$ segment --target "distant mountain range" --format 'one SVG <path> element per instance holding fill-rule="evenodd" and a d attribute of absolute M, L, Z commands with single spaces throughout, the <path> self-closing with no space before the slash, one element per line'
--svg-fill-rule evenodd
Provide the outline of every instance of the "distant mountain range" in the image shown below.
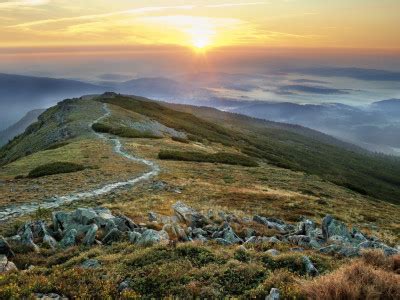
<path fill-rule="evenodd" d="M 0 74 L 0 130 L 3 130 L 18 120 L 32 109 L 48 107 L 63 99 L 81 96 L 85 94 L 99 94 L 109 90 L 125 94 L 142 96 L 174 103 L 189 104 L 201 106 L 207 106 L 272 121 L 302 125 L 336 137 L 369 150 L 389 154 L 400 155 L 400 100 L 393 99 L 375 102 L 365 107 L 358 107 L 336 103 L 324 104 L 300 104 L 288 102 L 276 102 L 254 101 L 246 99 L 216 96 L 212 89 L 230 89 L 240 91 L 250 90 L 255 87 L 247 80 L 249 75 L 241 74 L 209 73 L 198 73 L 179 77 L 174 80 L 162 77 L 142 78 L 119 82 L 109 75 L 101 77 L 102 81 L 94 83 L 89 83 L 73 80 L 14 75 Z M 281 92 L 293 92 L 294 88 L 299 90 L 299 85 L 288 85 L 279 87 Z M 324 89 L 323 92 L 336 93 L 346 93 L 341 90 Z M 293 81 L 297 84 L 308 84 L 305 79 Z M 2 140 L 11 138 L 12 134 Z"/>
<path fill-rule="evenodd" d="M 29 112 L 20 120 L 16 123 L 6 129 L 2 131 L 0 131 L 0 146 L 1 146 L 5 144 L 16 136 L 22 133 L 26 130 L 28 126 L 37 121 L 40 114 L 41 114 L 46 110 L 42 109 L 36 109 L 38 110 L 33 110 Z"/>

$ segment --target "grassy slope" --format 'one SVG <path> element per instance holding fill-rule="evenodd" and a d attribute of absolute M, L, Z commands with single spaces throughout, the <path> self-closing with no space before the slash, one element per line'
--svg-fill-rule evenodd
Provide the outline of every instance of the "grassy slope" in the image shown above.
<path fill-rule="evenodd" d="M 240 149 L 245 154 L 263 159 L 278 166 L 317 175 L 325 179 L 360 193 L 391 202 L 398 203 L 400 196 L 400 160 L 391 160 L 387 157 L 375 156 L 351 150 L 347 148 L 339 147 L 341 143 L 310 130 L 267 122 L 237 115 L 222 112 L 212 109 L 197 108 L 188 106 L 174 106 L 182 111 L 174 110 L 157 102 L 147 101 L 142 98 L 136 98 L 119 96 L 110 98 L 100 98 L 99 100 L 131 110 L 155 119 L 165 125 L 209 140 Z"/>
<path fill-rule="evenodd" d="M 83 100 L 73 99 L 75 100 L 66 100 L 49 109 L 39 116 L 39 121 L 28 127 L 24 133 L 16 137 L 4 147 L 0 149 L 0 166 L 4 165 L 17 160 L 22 157 L 47 149 L 51 146 L 67 140 L 79 137 L 80 138 L 91 132 L 88 123 L 102 115 L 102 108 L 97 101 Z"/>
<path fill-rule="evenodd" d="M 125 242 L 88 248 L 78 246 L 62 251 L 43 250 L 39 253 L 26 253 L 20 248 L 14 261 L 22 271 L 0 278 L 0 298 L 28 298 L 35 292 L 54 292 L 73 298 L 116 298 L 121 296 L 118 292 L 118 285 L 127 278 L 132 278 L 133 290 L 123 295 L 128 299 L 143 296 L 158 298 L 174 295 L 184 298 L 202 297 L 215 298 L 229 297 L 264 298 L 273 286 L 280 288 L 283 298 L 296 297 L 300 299 L 327 291 L 324 275 L 315 281 L 305 276 L 300 256 L 308 255 L 320 271 L 336 278 L 335 284 L 339 279 L 347 279 L 345 275 L 337 276 L 337 269 L 342 265 L 351 267 L 350 260 L 321 254 L 310 250 L 299 253 L 289 251 L 290 245 L 280 244 L 268 244 L 248 246 L 249 250 L 245 253 L 238 251 L 237 246 L 223 247 L 216 245 L 181 244 L 176 247 L 162 246 L 144 249 Z M 101 205 L 110 208 L 115 214 L 123 213 L 138 223 L 144 222 L 151 226 L 157 226 L 147 220 L 147 211 L 171 215 L 171 204 L 181 200 L 206 214 L 210 210 L 231 212 L 240 217 L 259 214 L 281 218 L 288 222 L 297 221 L 302 214 L 318 221 L 328 213 L 393 245 L 399 242 L 399 227 L 397 218 L 399 206 L 373 200 L 314 176 L 277 167 L 260 160 L 260 167 L 248 168 L 233 165 L 158 160 L 163 172 L 156 179 L 166 182 L 169 187 L 180 187 L 182 194 L 166 189 L 154 190 L 152 181 L 132 189 L 120 190 L 117 195 L 104 195 L 61 208 L 66 211 L 77 207 Z M 32 191 L 32 185 L 41 186 L 46 194 L 66 194 L 61 188 L 81 189 L 85 190 L 108 180 L 114 181 L 124 173 L 129 177 L 142 171 L 134 166 L 128 166 L 125 160 L 113 154 L 110 146 L 95 139 L 82 138 L 56 149 L 38 152 L 6 165 L 4 170 L 0 169 L 0 180 L 3 170 L 12 175 L 17 175 L 50 161 L 60 159 L 92 166 L 98 163 L 100 170 L 91 169 L 71 174 L 63 174 L 35 179 L 8 181 L 6 185 L 0 185 L 0 197 L 17 195 L 24 199 L 42 199 L 41 191 Z M 206 138 L 208 133 L 216 142 L 196 142 L 182 143 L 169 139 L 123 139 L 124 149 L 147 159 L 157 160 L 157 156 L 161 149 L 176 151 L 200 151 L 208 153 L 226 152 L 239 153 L 240 148 L 249 142 L 240 143 L 236 136 L 248 134 L 230 128 L 235 122 L 216 125 L 210 124 L 189 114 L 181 115 L 161 107 L 164 124 L 172 122 L 184 129 L 195 119 L 193 134 Z M 107 124 L 119 124 L 126 113 L 128 119 L 139 116 L 119 107 L 110 105 L 114 117 L 103 120 Z M 15 235 L 18 222 L 32 218 L 28 216 L 0 225 L 0 234 Z M 141 102 L 136 109 L 142 113 L 153 114 L 155 119 L 160 120 L 153 105 Z M 85 270 L 78 266 L 89 258 L 97 259 L 102 266 L 98 269 Z M 373 286 L 351 277 L 348 283 L 338 283 L 337 288 L 362 285 L 366 290 Z M 273 258 L 264 252 L 272 247 L 281 251 L 280 255 Z M 50 213 L 46 211 L 34 218 L 51 220 Z M 379 289 L 388 290 L 390 286 L 376 281 Z M 235 231 L 242 235 L 245 228 L 237 225 Z M 355 274 L 367 274 L 364 267 Z M 227 146 L 220 144 L 218 140 L 222 140 Z"/>

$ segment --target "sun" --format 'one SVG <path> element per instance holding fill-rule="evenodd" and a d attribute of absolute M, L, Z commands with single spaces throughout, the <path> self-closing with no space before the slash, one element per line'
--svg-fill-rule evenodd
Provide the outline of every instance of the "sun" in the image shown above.
<path fill-rule="evenodd" d="M 197 49 L 204 49 L 210 45 L 210 39 L 208 37 L 202 36 L 197 36 L 199 37 L 194 37 L 192 41 L 192 45 Z"/>
<path fill-rule="evenodd" d="M 212 45 L 213 41 L 213 37 L 215 36 L 216 32 L 208 26 L 205 24 L 193 24 L 191 28 L 187 29 L 186 32 L 188 35 L 190 39 L 190 44 L 195 50 L 200 51 L 204 51 Z"/>

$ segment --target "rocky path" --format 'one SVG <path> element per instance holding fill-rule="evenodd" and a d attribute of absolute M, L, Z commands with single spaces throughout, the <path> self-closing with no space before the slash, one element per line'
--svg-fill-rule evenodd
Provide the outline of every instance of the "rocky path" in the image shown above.
<path fill-rule="evenodd" d="M 0 209 L 0 222 L 3 222 L 12 217 L 16 217 L 26 215 L 34 212 L 40 208 L 47 209 L 52 209 L 73 202 L 98 196 L 103 195 L 120 188 L 128 186 L 133 186 L 139 182 L 147 180 L 159 174 L 160 169 L 158 165 L 152 161 L 134 156 L 125 151 L 119 138 L 115 137 L 111 139 L 105 134 L 94 132 L 99 139 L 102 139 L 112 143 L 114 152 L 128 160 L 144 164 L 149 167 L 149 171 L 141 175 L 126 181 L 123 181 L 107 184 L 99 188 L 93 190 L 71 194 L 66 196 L 55 197 L 38 202 L 32 202 L 24 204 L 5 207 Z M 103 107 L 104 115 L 89 124 L 90 129 L 93 124 L 98 122 L 110 116 L 111 112 L 106 103 Z"/>

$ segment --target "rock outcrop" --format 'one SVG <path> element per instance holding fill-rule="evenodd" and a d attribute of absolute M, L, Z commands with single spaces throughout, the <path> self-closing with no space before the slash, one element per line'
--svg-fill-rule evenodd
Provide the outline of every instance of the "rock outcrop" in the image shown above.
<path fill-rule="evenodd" d="M 337 254 L 349 257 L 359 255 L 363 249 L 381 249 L 387 256 L 399 253 L 398 249 L 390 247 L 373 237 L 369 237 L 356 229 L 349 230 L 344 223 L 329 216 L 323 218 L 320 229 L 313 220 L 303 219 L 297 224 L 289 224 L 277 218 L 256 215 L 252 219 L 256 222 L 276 231 L 275 235 L 271 236 L 258 235 L 256 229 L 250 227 L 251 219 L 247 218 L 241 219 L 231 214 L 208 212 L 207 216 L 181 202 L 178 202 L 171 207 L 175 216 L 164 216 L 151 212 L 149 216 L 149 227 L 145 224 L 137 225 L 134 221 L 123 215 L 114 215 L 107 208 L 79 208 L 71 212 L 55 212 L 52 217 L 53 223 L 50 227 L 43 221 L 36 221 L 27 223 L 18 230 L 18 235 L 12 238 L 13 242 L 17 241 L 33 251 L 39 251 L 39 245 L 45 245 L 50 248 L 67 248 L 81 243 L 87 246 L 103 244 L 107 245 L 124 240 L 143 247 L 159 244 L 164 245 L 168 243 L 198 241 L 203 243 L 213 241 L 221 245 L 244 245 L 252 243 L 286 243 L 294 246 L 292 251 L 311 249 L 328 254 Z M 0 236 L 0 253 L 9 258 L 15 256 L 7 240 Z M 318 275 L 318 271 L 309 258 L 304 256 L 303 261 L 307 274 L 314 276 Z M 234 230 L 234 223 L 246 227 L 241 236 Z M 274 256 L 279 255 L 278 251 L 272 249 L 269 253 Z M 153 230 L 154 226 L 163 229 L 159 231 Z"/>

